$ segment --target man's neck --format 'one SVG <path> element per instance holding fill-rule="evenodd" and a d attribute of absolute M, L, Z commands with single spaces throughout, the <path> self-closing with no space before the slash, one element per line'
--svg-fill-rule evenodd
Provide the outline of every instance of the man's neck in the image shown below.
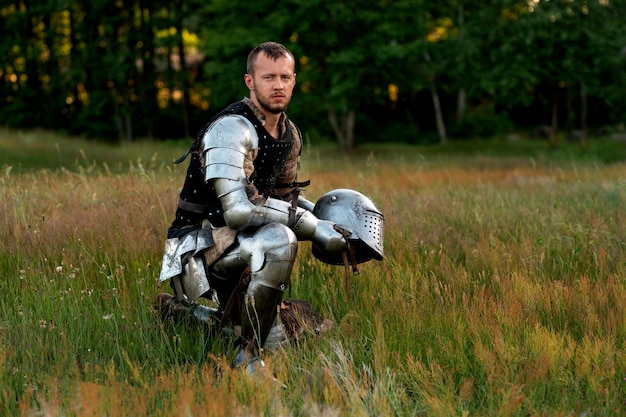
<path fill-rule="evenodd" d="M 254 106 L 254 110 L 256 114 L 259 118 L 262 123 L 264 128 L 276 139 L 280 139 L 280 121 L 283 114 L 282 112 L 277 114 L 271 113 L 264 110 L 251 98 L 248 98 L 244 100 L 247 101 Z"/>
<path fill-rule="evenodd" d="M 275 138 L 280 138 L 279 126 L 280 114 L 269 114 L 265 112 L 261 112 L 265 115 L 265 122 L 264 126 L 267 131 Z"/>

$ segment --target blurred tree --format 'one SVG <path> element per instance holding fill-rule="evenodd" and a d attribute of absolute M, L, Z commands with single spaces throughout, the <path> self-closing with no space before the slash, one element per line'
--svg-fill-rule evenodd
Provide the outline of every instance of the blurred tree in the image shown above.
<path fill-rule="evenodd" d="M 204 58 L 203 54 L 199 52 L 197 36 L 189 31 L 197 31 L 200 24 L 198 9 L 203 2 L 196 0 L 177 0 L 173 1 L 161 1 L 159 5 L 152 4 L 152 27 L 155 34 L 155 64 L 159 66 L 159 77 L 155 77 L 161 87 L 162 97 L 160 102 L 163 107 L 175 109 L 176 119 L 181 119 L 180 125 L 185 138 L 190 135 L 190 120 L 192 111 L 191 104 L 192 96 L 196 95 L 196 105 L 200 106 L 194 83 L 196 82 L 197 70 L 202 64 Z"/>
<path fill-rule="evenodd" d="M 358 1 L 354 0 L 347 0 L 340 2 L 322 0 L 300 1 L 292 20 L 299 22 L 295 31 L 298 35 L 297 42 L 302 51 L 308 70 L 302 77 L 308 91 L 317 96 L 322 106 L 326 109 L 329 123 L 341 147 L 347 149 L 356 147 L 354 131 L 358 117 L 376 117 L 376 115 L 362 115 L 361 110 L 369 104 L 384 104 L 388 99 L 388 85 L 401 75 L 393 72 L 385 58 L 385 49 L 389 47 L 393 39 L 395 28 L 388 19 L 396 15 L 393 9 L 394 2 L 375 0 Z"/>
<path fill-rule="evenodd" d="M 617 36 L 621 25 L 613 14 L 613 8 L 608 0 L 593 1 L 581 0 L 526 1 L 512 0 L 494 1 L 493 6 L 481 9 L 471 27 L 472 33 L 483 40 L 482 47 L 486 59 L 480 65 L 483 86 L 500 102 L 509 106 L 517 104 L 529 105 L 537 99 L 549 104 L 551 141 L 556 142 L 559 125 L 560 103 L 571 103 L 573 93 L 579 92 L 581 99 L 580 117 L 583 129 L 586 129 L 586 98 L 591 91 L 602 95 L 601 80 L 617 69 L 616 59 L 625 43 L 624 36 Z M 485 30 L 486 22 L 492 22 L 491 30 Z M 573 115 L 566 116 L 571 123 Z"/>
<path fill-rule="evenodd" d="M 293 17 L 294 1 L 275 2 L 267 0 L 251 2 L 240 0 L 212 0 L 197 10 L 202 23 L 199 27 L 201 47 L 207 58 L 204 65 L 204 78 L 201 82 L 211 89 L 211 106 L 215 112 L 247 93 L 243 79 L 246 69 L 246 58 L 251 49 L 259 43 L 271 40 L 281 42 L 291 49 L 295 46 L 290 40 L 294 26 Z"/>
<path fill-rule="evenodd" d="M 609 116 L 609 122 L 620 124 L 622 129 L 624 129 L 626 110 L 626 52 L 626 31 L 623 26 L 626 19 L 626 1 L 620 0 L 615 1 L 599 0 L 598 3 L 593 2 L 589 11 L 589 23 L 586 32 L 590 38 L 590 42 L 588 54 L 592 56 L 589 75 L 581 84 L 581 112 L 585 118 L 580 122 L 583 130 L 587 130 L 587 96 L 597 97 L 606 104 Z"/>
<path fill-rule="evenodd" d="M 139 133 L 152 136 L 154 124 L 163 113 L 158 104 L 158 92 L 167 92 L 163 108 L 181 103 L 182 130 L 188 130 L 190 76 L 192 69 L 188 68 L 183 37 L 185 22 L 199 0 L 178 0 L 174 2 L 138 0 L 71 0 L 52 2 L 33 0 L 15 0 L 10 5 L 0 8 L 3 32 L 12 34 L 0 40 L 0 87 L 4 104 L 0 110 L 0 115 L 5 123 L 18 126 L 40 126 L 57 129 L 67 128 L 70 132 L 102 137 L 116 136 L 121 140 L 130 141 Z M 171 76 L 163 77 L 169 71 Z"/>
<path fill-rule="evenodd" d="M 388 102 L 388 84 L 400 75 L 390 69 L 389 63 L 385 62 L 385 50 L 392 40 L 389 31 L 394 29 L 393 24 L 384 25 L 393 2 L 374 0 L 361 1 L 349 0 L 340 2 L 324 0 L 293 0 L 277 3 L 266 1 L 249 2 L 240 0 L 216 0 L 204 7 L 205 16 L 212 22 L 203 32 L 208 59 L 206 67 L 211 86 L 214 103 L 220 106 L 231 100 L 234 90 L 246 94 L 241 78 L 245 71 L 245 57 L 252 47 L 263 41 L 276 40 L 291 48 L 299 60 L 297 70 L 297 81 L 308 113 L 316 113 L 318 125 L 321 117 L 325 117 L 342 149 L 350 149 L 356 146 L 354 131 L 357 117 L 371 117 L 359 113 L 366 105 L 374 103 L 379 104 Z M 316 109 L 324 109 L 324 113 L 319 114 Z"/>
<path fill-rule="evenodd" d="M 282 2 L 230 0 L 90 0 L 8 0 L 0 4 L 0 120 L 5 125 L 66 129 L 73 133 L 130 140 L 138 135 L 180 137 L 198 127 L 194 117 L 207 121 L 206 111 L 213 112 L 248 92 L 241 80 L 245 71 L 245 56 L 254 45 L 270 39 L 285 43 L 297 55 L 297 97 L 289 113 L 321 133 L 333 136 L 344 149 L 356 147 L 356 132 L 366 140 L 411 140 L 406 128 L 420 124 L 436 130 L 440 143 L 459 133 L 491 134 L 498 123 L 522 108 L 526 117 L 540 114 L 551 126 L 553 141 L 563 120 L 569 132 L 577 126 L 586 131 L 589 118 L 623 124 L 626 107 L 626 33 L 623 29 L 626 5 L 623 0 L 444 0 L 436 3 L 423 0 L 286 0 Z"/>
<path fill-rule="evenodd" d="M 49 22 L 47 18 L 53 11 L 53 7 L 42 1 L 33 1 L 27 2 L 14 0 L 0 9 L 3 31 L 15 36 L 0 36 L 0 56 L 2 56 L 0 74 L 4 78 L 2 100 L 4 105 L 0 107 L 0 118 L 16 125 L 40 125 L 46 123 L 48 117 L 56 117 L 47 111 L 53 109 L 49 102 L 41 102 L 42 92 L 49 90 L 49 77 L 44 76 L 46 69 L 50 69 L 51 50 L 48 43 L 53 33 L 45 24 Z M 42 109 L 36 112 L 32 109 Z"/>
<path fill-rule="evenodd" d="M 450 1 L 431 3 L 415 0 L 400 0 L 392 2 L 384 21 L 386 35 L 389 40 L 386 51 L 380 50 L 380 53 L 387 56 L 395 71 L 394 77 L 400 85 L 400 90 L 415 96 L 426 89 L 430 95 L 439 143 L 447 143 L 447 132 L 441 94 L 442 90 L 448 92 L 458 87 L 459 106 L 458 111 L 464 112 L 465 90 L 464 82 L 467 78 L 461 68 L 463 49 L 459 47 L 461 21 L 457 22 L 458 2 Z"/>

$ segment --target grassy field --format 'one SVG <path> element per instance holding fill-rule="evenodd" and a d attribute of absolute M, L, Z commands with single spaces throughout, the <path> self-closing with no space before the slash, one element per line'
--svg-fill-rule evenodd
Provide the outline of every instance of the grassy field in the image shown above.
<path fill-rule="evenodd" d="M 541 142 L 484 142 L 442 147 L 367 145 L 348 156 L 329 146 L 305 146 L 301 179 L 312 178 L 305 196 L 313 200 L 332 188 L 349 187 L 370 195 L 385 215 L 385 261 L 363 264 L 360 275 L 352 278 L 351 302 L 346 299 L 343 268 L 322 264 L 311 256 L 310 244 L 302 242 L 294 271 L 292 297 L 308 300 L 337 326 L 332 330 L 266 357 L 267 366 L 287 388 L 283 389 L 267 378 L 252 378 L 229 368 L 233 341 L 192 324 L 159 321 L 150 305 L 155 294 L 169 288 L 158 281 L 165 230 L 170 223 L 186 167 L 169 164 L 184 151 L 187 143 L 141 143 L 117 147 L 36 131 L 0 131 L 0 416 L 613 416 L 626 414 L 626 176 L 626 150 L 619 144 L 598 140 L 551 149 Z"/>

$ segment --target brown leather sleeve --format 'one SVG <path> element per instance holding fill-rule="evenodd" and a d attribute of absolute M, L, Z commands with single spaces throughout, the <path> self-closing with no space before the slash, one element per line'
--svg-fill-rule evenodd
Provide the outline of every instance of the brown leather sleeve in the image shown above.
<path fill-rule="evenodd" d="M 292 122 L 288 121 L 289 128 L 291 129 L 293 141 L 294 141 L 290 154 L 281 173 L 278 177 L 276 183 L 279 184 L 289 184 L 295 182 L 297 179 L 297 172 L 299 168 L 302 139 L 299 134 L 298 130 Z M 274 194 L 287 200 L 290 199 L 294 187 L 289 187 L 287 188 L 275 188 L 273 191 Z"/>

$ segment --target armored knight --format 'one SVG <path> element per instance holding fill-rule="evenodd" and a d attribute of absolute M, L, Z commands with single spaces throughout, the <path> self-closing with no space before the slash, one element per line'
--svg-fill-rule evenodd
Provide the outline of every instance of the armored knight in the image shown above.
<path fill-rule="evenodd" d="M 302 144 L 301 133 L 284 113 L 295 82 L 293 54 L 279 44 L 269 42 L 254 48 L 248 59 L 248 73 L 245 78 L 251 96 L 231 105 L 214 118 L 198 136 L 187 153 L 179 162 L 191 156 L 174 221 L 168 231 L 160 280 L 170 280 L 176 302 L 188 305 L 216 293 L 220 306 L 220 313 L 241 326 L 240 344 L 232 366 L 254 367 L 276 318 L 277 310 L 289 281 L 300 239 L 312 241 L 318 258 L 329 257 L 331 264 L 347 252 L 352 240 L 360 240 L 357 228 L 339 225 L 331 219 L 319 218 L 334 213 L 329 201 L 316 208 L 323 216 L 315 216 L 316 206 L 298 194 L 304 183 L 296 182 Z M 382 259 L 382 237 L 367 251 L 376 259 Z M 382 215 L 374 208 L 374 215 L 378 217 L 377 232 L 382 236 Z"/>

